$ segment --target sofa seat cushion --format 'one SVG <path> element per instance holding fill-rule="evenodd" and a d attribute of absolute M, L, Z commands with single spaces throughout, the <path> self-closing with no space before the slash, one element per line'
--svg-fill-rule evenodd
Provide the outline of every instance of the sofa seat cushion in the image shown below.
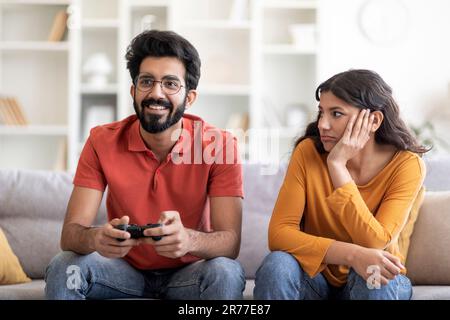
<path fill-rule="evenodd" d="M 45 300 L 45 290 L 44 292 L 45 285 L 45 281 L 42 279 L 38 280 L 34 280 L 30 282 L 26 283 L 10 285 L 0 285 L 0 300 Z"/>
<path fill-rule="evenodd" d="M 450 300 L 450 286 L 428 286 L 422 285 L 420 286 L 413 286 L 413 293 L 412 300 Z"/>
<path fill-rule="evenodd" d="M 252 300 L 253 298 L 253 291 L 255 284 L 255 283 L 254 279 L 247 279 L 246 282 L 245 291 L 244 289 L 243 296 L 244 300 Z"/>

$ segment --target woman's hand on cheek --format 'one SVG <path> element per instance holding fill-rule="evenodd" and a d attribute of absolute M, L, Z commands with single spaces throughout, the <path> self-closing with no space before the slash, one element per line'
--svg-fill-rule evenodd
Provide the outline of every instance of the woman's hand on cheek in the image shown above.
<path fill-rule="evenodd" d="M 334 147 L 333 147 L 328 156 L 328 162 L 333 162 L 345 165 L 349 160 L 358 154 L 363 148 L 369 139 L 370 137 L 370 129 L 372 128 L 374 120 L 374 116 L 370 114 L 370 109 L 362 109 L 359 114 L 351 117 L 347 124 L 346 128 L 342 137 Z"/>

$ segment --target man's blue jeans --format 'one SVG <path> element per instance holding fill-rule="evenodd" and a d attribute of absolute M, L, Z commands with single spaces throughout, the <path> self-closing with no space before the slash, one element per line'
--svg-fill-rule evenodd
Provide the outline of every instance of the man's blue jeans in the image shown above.
<path fill-rule="evenodd" d="M 46 283 L 45 292 L 48 299 L 107 299 L 130 298 L 181 299 L 242 299 L 245 286 L 245 279 L 243 270 L 238 261 L 223 257 L 199 261 L 180 268 L 142 271 L 134 268 L 123 259 L 108 259 L 96 253 L 85 255 L 79 255 L 70 251 L 64 251 L 54 257 L 47 268 L 45 278 Z"/>
<path fill-rule="evenodd" d="M 322 300 L 327 299 L 350 300 L 410 300 L 412 293 L 412 288 L 410 280 L 404 275 L 398 275 L 386 285 L 382 285 L 379 289 L 369 289 L 365 280 L 361 277 L 351 268 L 346 285 L 340 288 L 337 288 L 330 285 L 322 274 L 319 274 L 313 278 L 309 277 L 303 270 L 297 260 L 289 253 L 278 251 L 274 251 L 267 256 L 258 270 L 256 274 L 254 293 L 254 299 L 289 300 Z"/>

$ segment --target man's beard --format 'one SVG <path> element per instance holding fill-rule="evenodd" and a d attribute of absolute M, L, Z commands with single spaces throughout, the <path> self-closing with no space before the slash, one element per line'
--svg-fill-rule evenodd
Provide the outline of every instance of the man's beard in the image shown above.
<path fill-rule="evenodd" d="M 152 98 L 141 101 L 141 110 L 138 109 L 137 104 L 135 99 L 133 99 L 133 103 L 134 109 L 142 127 L 146 132 L 154 134 L 162 132 L 178 122 L 182 117 L 184 115 L 186 103 L 186 97 L 184 100 L 176 109 L 175 113 L 172 114 L 174 107 L 169 101 L 160 99 L 161 100 L 156 100 Z M 156 106 L 161 106 L 166 107 L 169 111 L 167 118 L 163 123 L 159 120 L 166 115 L 152 114 L 145 112 L 145 108 L 151 105 Z"/>

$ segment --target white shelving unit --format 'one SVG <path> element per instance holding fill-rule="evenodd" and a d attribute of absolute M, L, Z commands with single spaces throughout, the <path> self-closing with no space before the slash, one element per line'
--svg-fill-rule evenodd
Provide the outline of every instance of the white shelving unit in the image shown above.
<path fill-rule="evenodd" d="M 0 124 L 0 168 L 8 168 L 53 169 L 63 170 L 67 168 L 66 153 L 68 138 L 70 134 L 68 117 L 69 113 L 69 93 L 70 89 L 69 76 L 70 45 L 71 39 L 68 31 L 60 42 L 47 42 L 56 14 L 62 10 L 66 10 L 72 1 L 67 0 L 2 0 L 0 4 L 0 94 L 16 98 L 23 110 L 24 115 L 28 119 L 29 125 L 19 126 Z"/>
<path fill-rule="evenodd" d="M 288 161 L 295 139 L 303 133 L 307 123 L 311 121 L 315 114 L 314 108 L 315 104 L 314 93 L 317 82 L 317 76 L 318 52 L 317 48 L 318 38 L 317 34 L 318 6 L 317 1 L 312 0 L 267 0 L 253 2 L 255 33 L 253 47 L 254 53 L 253 58 L 256 62 L 253 74 L 254 78 L 255 94 L 252 119 L 254 128 L 270 128 L 272 132 L 266 144 L 273 146 L 276 150 L 269 151 L 266 159 L 258 152 L 251 154 L 251 160 L 258 161 Z M 304 29 L 303 33 L 294 34 L 293 26 Z"/>
<path fill-rule="evenodd" d="M 124 56 L 132 38 L 146 28 L 174 31 L 186 37 L 198 50 L 202 61 L 202 74 L 198 88 L 199 96 L 190 112 L 219 127 L 226 129 L 238 129 L 232 119 L 248 119 L 249 133 L 246 147 L 241 143 L 241 148 L 247 160 L 277 161 L 286 158 L 292 147 L 293 139 L 303 131 L 305 122 L 311 119 L 311 109 L 315 107 L 314 94 L 318 56 L 316 46 L 293 40 L 290 27 L 299 24 L 316 25 L 318 13 L 317 0 L 189 0 L 3 0 L 0 5 L 0 93 L 18 97 L 31 124 L 28 128 L 0 126 L 0 167 L 19 167 L 53 169 L 62 141 L 67 141 L 67 169 L 73 172 L 76 168 L 80 152 L 91 126 L 126 117 L 134 112 L 129 91 L 131 83 Z M 113 68 L 104 86 L 95 85 L 84 71 L 85 63 L 96 53 L 104 53 Z M 68 8 L 71 15 L 71 27 L 64 41 L 52 43 L 45 41 L 55 15 L 62 8 Z M 265 134 L 261 131 L 270 127 L 278 148 L 268 155 L 257 152 L 249 153 L 250 148 L 257 148 Z M 28 88 L 23 91 L 24 73 L 26 73 Z M 295 119 L 303 119 L 300 123 L 291 125 Z M 32 157 L 26 150 L 34 148 Z M 264 142 L 273 145 L 273 140 Z"/>
<path fill-rule="evenodd" d="M 68 51 L 69 47 L 67 42 L 59 42 L 55 43 L 43 41 L 3 41 L 0 46 L 0 50 L 5 51 L 46 51 L 50 52 L 55 51 Z"/>
<path fill-rule="evenodd" d="M 43 136 L 66 136 L 68 133 L 68 126 L 61 126 L 39 125 L 18 126 L 14 126 L 8 125 L 9 126 L 2 125 L 0 128 L 0 135 L 19 136 L 26 136 L 30 135 Z"/>
<path fill-rule="evenodd" d="M 121 24 L 119 18 L 119 0 L 73 0 L 73 8 L 74 26 L 71 31 L 73 35 L 73 53 L 71 63 L 72 70 L 70 91 L 71 95 L 70 140 L 68 154 L 68 170 L 74 172 L 83 146 L 91 127 L 116 120 L 120 92 L 118 79 L 119 51 L 119 36 Z M 103 82 L 96 79 L 88 72 L 103 62 L 109 63 L 111 69 L 109 73 L 105 73 Z M 107 61 L 98 60 L 99 53 Z M 91 63 L 91 68 L 86 66 Z"/>

